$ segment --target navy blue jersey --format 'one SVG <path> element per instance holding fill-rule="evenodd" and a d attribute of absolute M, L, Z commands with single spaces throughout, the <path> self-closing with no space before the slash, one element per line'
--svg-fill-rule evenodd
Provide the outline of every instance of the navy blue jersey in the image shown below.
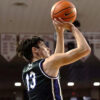
<path fill-rule="evenodd" d="M 42 59 L 40 60 L 39 60 L 30 64 L 28 64 L 28 65 L 24 67 L 22 75 L 23 81 L 27 89 L 27 90 L 29 97 L 30 100 L 62 100 L 62 95 L 60 87 L 59 76 L 54 78 L 55 77 L 51 77 L 49 76 L 43 71 L 42 64 L 44 60 Z"/>

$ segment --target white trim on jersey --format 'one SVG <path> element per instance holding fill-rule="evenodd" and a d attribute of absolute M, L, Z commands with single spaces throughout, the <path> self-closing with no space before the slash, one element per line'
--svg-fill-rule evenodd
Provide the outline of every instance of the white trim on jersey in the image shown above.
<path fill-rule="evenodd" d="M 45 76 L 50 79 L 58 79 L 59 78 L 59 74 L 57 77 L 53 77 L 49 76 L 45 73 L 41 67 L 42 67 L 41 64 L 44 60 L 44 59 L 40 61 L 39 66 L 40 69 L 44 76 Z"/>
<path fill-rule="evenodd" d="M 51 79 L 51 84 L 53 97 L 53 100 L 57 100 L 55 99 L 54 88 L 53 79 Z"/>
<path fill-rule="evenodd" d="M 43 75 L 50 79 L 51 79 L 51 86 L 52 90 L 53 100 L 57 100 L 56 97 L 54 90 L 54 80 L 55 78 L 58 82 L 59 90 L 60 94 L 59 92 L 61 99 L 62 100 L 63 100 L 62 95 L 60 84 L 59 80 L 59 76 L 55 77 L 51 77 L 46 74 L 41 67 L 43 67 L 41 65 L 44 60 L 41 60 L 39 64 L 40 71 L 41 71 Z"/>
<path fill-rule="evenodd" d="M 60 80 L 58 78 L 58 82 L 60 91 L 61 100 L 63 100 L 61 88 L 60 84 Z"/>
<path fill-rule="evenodd" d="M 51 79 L 52 91 L 53 96 L 53 100 L 57 100 L 54 90 L 54 79 Z M 61 89 L 59 79 L 57 79 L 58 83 L 59 89 L 61 100 L 63 100 Z"/>

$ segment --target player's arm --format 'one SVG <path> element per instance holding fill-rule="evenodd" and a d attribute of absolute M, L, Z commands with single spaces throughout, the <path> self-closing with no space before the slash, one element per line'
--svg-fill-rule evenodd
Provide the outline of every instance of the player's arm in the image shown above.
<path fill-rule="evenodd" d="M 50 59 L 48 57 L 48 61 L 49 60 L 52 62 L 54 62 L 51 64 L 56 63 L 54 65 L 56 66 L 54 67 L 60 68 L 61 66 L 70 64 L 82 58 L 83 57 L 88 55 L 88 53 L 89 55 L 91 51 L 90 47 L 82 34 L 77 28 L 73 26 L 72 32 L 75 38 L 77 43 L 77 47 L 65 53 L 58 53 L 51 56 Z"/>
<path fill-rule="evenodd" d="M 88 55 L 91 51 L 91 50 L 83 35 L 82 34 L 73 24 L 69 23 L 64 23 L 64 26 L 62 27 L 69 28 L 72 32 L 72 33 L 75 38 L 77 43 L 77 47 L 76 48 L 69 51 L 65 53 L 57 53 L 52 55 L 48 58 L 47 58 L 43 64 L 45 72 L 50 75 L 52 76 L 56 76 L 59 70 L 59 69 L 61 66 L 70 64 L 82 58 L 83 57 Z M 47 69 L 46 67 L 47 65 Z"/>
<path fill-rule="evenodd" d="M 55 19 L 54 19 L 53 23 L 56 31 L 56 38 L 57 36 L 56 41 L 56 48 L 54 53 L 64 53 L 64 29 L 62 25 L 62 23 L 61 23 Z"/>

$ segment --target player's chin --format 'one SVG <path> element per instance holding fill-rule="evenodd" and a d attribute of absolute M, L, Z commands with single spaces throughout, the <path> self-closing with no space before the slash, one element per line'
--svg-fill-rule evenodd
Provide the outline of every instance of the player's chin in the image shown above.
<path fill-rule="evenodd" d="M 44 58 L 48 58 L 50 55 L 50 54 L 48 54 L 44 56 L 46 57 Z"/>

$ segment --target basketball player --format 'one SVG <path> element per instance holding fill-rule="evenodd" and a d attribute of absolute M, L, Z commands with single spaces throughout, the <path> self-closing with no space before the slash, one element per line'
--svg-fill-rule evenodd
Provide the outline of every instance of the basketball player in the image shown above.
<path fill-rule="evenodd" d="M 57 38 L 56 48 L 54 54 L 50 55 L 50 49 L 45 45 L 44 40 L 39 37 L 35 36 L 31 38 L 33 39 L 28 39 L 20 43 L 17 49 L 18 54 L 23 57 L 29 61 L 29 64 L 24 67 L 22 74 L 23 81 L 26 87 L 27 87 L 27 91 L 29 96 L 29 100 L 62 100 L 62 96 L 59 79 L 59 70 L 63 65 L 67 65 L 72 63 L 76 61 L 89 54 L 91 50 L 84 37 L 82 34 L 73 24 L 65 22 L 60 22 L 55 19 L 54 18 L 53 23 L 54 25 L 56 30 Z M 67 52 L 64 52 L 64 34 L 63 34 L 65 29 L 70 30 L 75 38 L 77 43 L 77 47 Z"/>

